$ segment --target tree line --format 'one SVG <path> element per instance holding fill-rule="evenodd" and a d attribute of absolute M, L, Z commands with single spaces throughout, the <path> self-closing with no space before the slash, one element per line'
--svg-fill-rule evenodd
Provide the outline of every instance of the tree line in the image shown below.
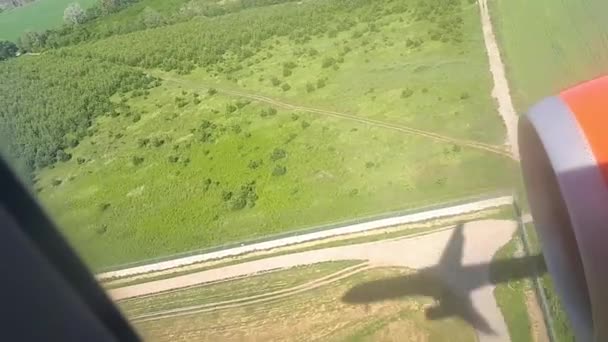
<path fill-rule="evenodd" d="M 0 63 L 0 118 L 0 133 L 8 140 L 10 153 L 22 160 L 30 171 L 50 165 L 57 161 L 66 160 L 72 157 L 65 152 L 66 148 L 76 146 L 84 135 L 88 134 L 88 129 L 95 117 L 113 111 L 114 105 L 110 100 L 110 96 L 118 92 L 125 92 L 140 88 L 146 88 L 156 84 L 156 80 L 140 71 L 124 66 L 118 66 L 110 63 L 70 57 L 60 57 L 49 54 L 39 56 L 14 59 Z"/>

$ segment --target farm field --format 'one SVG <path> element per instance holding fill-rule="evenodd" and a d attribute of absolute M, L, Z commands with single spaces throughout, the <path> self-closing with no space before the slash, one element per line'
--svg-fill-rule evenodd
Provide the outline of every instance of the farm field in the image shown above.
<path fill-rule="evenodd" d="M 66 7 L 72 3 L 78 3 L 84 8 L 88 8 L 97 1 L 95 0 L 36 0 L 34 2 L 0 13 L 0 40 L 5 40 L 16 41 L 22 33 L 29 31 L 40 31 L 58 27 L 63 24 L 63 14 Z"/>
<path fill-rule="evenodd" d="M 506 67 L 514 103 L 518 112 L 523 113 L 532 105 L 544 97 L 549 96 L 576 84 L 608 73 L 608 24 L 603 14 L 608 11 L 608 2 L 602 0 L 584 1 L 562 1 L 558 3 L 550 0 L 533 1 L 515 0 L 493 0 L 489 2 L 494 24 Z"/>
<path fill-rule="evenodd" d="M 1 85 L 0 99 L 11 105 L 0 110 L 15 154 L 33 172 L 32 187 L 89 266 L 97 269 L 304 228 L 366 217 L 511 188 L 515 166 L 504 146 L 504 130 L 490 94 L 491 80 L 485 55 L 476 4 L 467 1 L 421 2 L 403 0 L 335 2 L 309 1 L 300 3 L 280 1 L 241 2 L 241 6 L 218 14 L 102 38 L 95 26 L 137 15 L 146 4 L 167 15 L 179 7 L 174 1 L 162 9 L 157 1 L 146 0 L 86 24 L 93 39 L 1 63 L 0 74 L 7 81 Z M 250 33 L 249 26 L 257 27 L 255 36 Z M 24 104 L 21 95 L 33 100 Z"/>
<path fill-rule="evenodd" d="M 377 279 L 407 274 L 412 271 L 399 268 L 384 268 L 367 270 L 360 268 L 352 271 L 350 276 L 329 278 L 327 283 L 319 287 L 274 300 L 248 305 L 244 292 L 231 298 L 236 301 L 241 298 L 240 305 L 228 308 L 211 306 L 207 312 L 195 312 L 173 316 L 169 315 L 151 320 L 133 318 L 135 327 L 147 340 L 156 341 L 174 340 L 181 338 L 192 340 L 235 340 L 250 339 L 295 340 L 317 338 L 330 341 L 373 341 L 406 340 L 410 339 L 436 341 L 475 341 L 474 330 L 458 319 L 451 318 L 435 321 L 425 319 L 424 308 L 432 304 L 432 300 L 424 297 L 410 297 L 364 305 L 351 305 L 338 300 L 347 290 L 358 284 Z M 337 269 L 338 263 L 330 263 L 280 271 L 237 282 L 255 281 L 258 288 L 276 287 L 278 278 L 284 279 L 277 284 L 289 283 L 294 277 L 301 277 L 301 270 L 307 271 L 309 281 L 322 278 L 314 269 Z M 228 293 L 232 282 L 211 285 L 220 293 Z M 171 297 L 159 295 L 159 301 L 166 300 L 174 303 Z M 128 317 L 132 311 L 123 306 Z M 252 288 L 242 284 L 240 288 Z M 139 300 L 133 299 L 131 306 Z"/>

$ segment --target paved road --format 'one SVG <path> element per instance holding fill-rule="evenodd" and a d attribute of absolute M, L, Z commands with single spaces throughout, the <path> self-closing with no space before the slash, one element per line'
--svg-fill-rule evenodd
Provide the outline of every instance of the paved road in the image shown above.
<path fill-rule="evenodd" d="M 156 281 L 110 290 L 109 294 L 114 300 L 118 300 L 182 288 L 207 282 L 216 281 L 277 269 L 328 261 L 349 260 L 368 260 L 371 266 L 400 266 L 415 269 L 422 269 L 436 265 L 452 234 L 452 229 L 415 237 L 330 248 L 278 256 Z M 489 264 L 496 251 L 510 240 L 516 229 L 516 225 L 513 221 L 499 220 L 483 220 L 465 224 L 463 230 L 464 244 L 461 262 L 463 266 L 478 264 Z M 496 303 L 493 293 L 494 286 L 489 283 L 489 274 L 485 275 L 487 282 L 470 293 L 470 297 L 474 307 L 488 322 L 493 333 L 476 330 L 480 341 L 509 341 L 508 331 L 502 315 Z M 445 270 L 440 276 L 455 290 L 462 288 L 473 288 L 480 279 L 472 279 L 452 270 Z"/>
<path fill-rule="evenodd" d="M 262 250 L 266 250 L 304 242 L 322 239 L 340 235 L 350 234 L 399 225 L 473 212 L 495 207 L 512 204 L 512 196 L 503 196 L 484 200 L 443 208 L 388 218 L 356 224 L 305 234 L 268 241 L 202 254 L 165 261 L 98 274 L 96 278 L 101 279 L 130 276 L 149 272 L 160 271 L 196 263 L 238 255 Z"/>
<path fill-rule="evenodd" d="M 507 142 L 510 146 L 514 158 L 519 160 L 519 155 L 517 129 L 518 117 L 512 103 L 509 86 L 506 76 L 505 69 L 501 56 L 494 32 L 488 7 L 487 0 L 479 0 L 479 5 L 481 17 L 481 21 L 485 45 L 489 61 L 491 74 L 492 74 L 494 86 L 492 93 L 498 104 L 498 111 L 502 118 L 506 128 L 507 138 Z"/>

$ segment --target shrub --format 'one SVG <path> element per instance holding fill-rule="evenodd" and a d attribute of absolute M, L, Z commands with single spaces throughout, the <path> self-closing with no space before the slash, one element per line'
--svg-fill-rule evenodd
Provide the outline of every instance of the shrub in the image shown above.
<path fill-rule="evenodd" d="M 374 167 L 375 165 L 375 163 L 370 161 L 368 161 L 367 163 L 366 161 L 365 167 L 369 169 Z"/>
<path fill-rule="evenodd" d="M 313 92 L 315 89 L 315 85 L 310 82 L 307 82 L 306 87 L 306 91 L 309 93 Z"/>
<path fill-rule="evenodd" d="M 243 209 L 247 205 L 247 201 L 245 197 L 240 196 L 233 199 L 232 200 L 230 206 L 232 210 L 239 210 Z"/>
<path fill-rule="evenodd" d="M 109 203 L 100 203 L 99 206 L 100 211 L 103 212 L 104 212 L 111 207 L 111 204 Z"/>
<path fill-rule="evenodd" d="M 470 98 L 470 94 L 468 92 L 464 92 L 460 95 L 460 99 L 463 100 L 465 100 Z"/>
<path fill-rule="evenodd" d="M 179 157 L 177 156 L 169 156 L 168 159 L 168 161 L 172 163 L 176 163 L 179 159 Z"/>
<path fill-rule="evenodd" d="M 283 91 L 287 91 L 291 89 L 291 86 L 287 83 L 283 83 L 283 86 L 282 84 L 281 88 Z"/>
<path fill-rule="evenodd" d="M 61 184 L 62 182 L 62 180 L 58 178 L 54 178 L 51 182 L 52 187 L 53 186 L 57 186 Z"/>
<path fill-rule="evenodd" d="M 144 158 L 140 156 L 133 156 L 131 159 L 132 164 L 135 166 L 137 166 L 143 163 L 144 162 Z"/>
<path fill-rule="evenodd" d="M 271 84 L 274 86 L 278 86 L 282 83 L 281 82 L 277 77 L 273 76 L 271 79 Z"/>
<path fill-rule="evenodd" d="M 251 160 L 248 165 L 249 168 L 252 169 L 256 169 L 263 164 L 263 161 L 261 160 Z"/>
<path fill-rule="evenodd" d="M 56 156 L 57 160 L 60 161 L 64 162 L 69 161 L 72 157 L 72 155 L 63 151 L 64 150 L 58 150 Z"/>
<path fill-rule="evenodd" d="M 323 68 L 327 68 L 333 66 L 336 62 L 336 60 L 332 57 L 325 57 L 322 62 L 322 66 Z"/>
<path fill-rule="evenodd" d="M 78 157 L 77 159 L 77 163 L 80 165 L 84 164 L 86 161 L 86 159 L 82 157 Z"/>
<path fill-rule="evenodd" d="M 226 113 L 229 114 L 234 112 L 238 109 L 237 108 L 234 104 L 228 103 L 230 104 L 226 104 Z"/>
<path fill-rule="evenodd" d="M 306 128 L 310 127 L 310 123 L 304 120 L 301 123 L 301 125 L 302 129 L 306 129 Z"/>
<path fill-rule="evenodd" d="M 141 117 L 140 114 L 137 114 L 133 116 L 132 121 L 132 122 L 136 123 L 136 122 L 140 121 Z"/>
<path fill-rule="evenodd" d="M 270 156 L 270 160 L 274 162 L 287 157 L 287 154 L 285 150 L 279 148 L 275 148 L 271 154 Z"/>
<path fill-rule="evenodd" d="M 317 80 L 317 89 L 320 89 L 326 86 L 326 80 L 322 78 Z"/>
<path fill-rule="evenodd" d="M 207 93 L 209 96 L 213 96 L 213 95 L 217 94 L 217 90 L 214 88 L 209 88 L 207 92 Z"/>
<path fill-rule="evenodd" d="M 292 74 L 292 70 L 290 69 L 284 68 L 283 71 L 283 76 L 286 77 L 290 76 Z"/>
<path fill-rule="evenodd" d="M 138 139 L 138 146 L 140 147 L 144 147 L 148 146 L 148 145 L 150 141 L 150 139 L 148 138 L 142 138 Z"/>
<path fill-rule="evenodd" d="M 162 146 L 165 142 L 165 140 L 163 139 L 158 138 L 154 138 L 152 141 L 152 143 L 154 147 L 158 147 Z"/>
<path fill-rule="evenodd" d="M 225 189 L 222 193 L 222 200 L 224 201 L 228 201 L 233 197 L 233 193 L 230 191 L 225 191 Z"/>
<path fill-rule="evenodd" d="M 102 225 L 96 228 L 95 231 L 97 234 L 102 235 L 106 233 L 108 229 L 108 226 L 106 224 L 102 224 Z"/>
<path fill-rule="evenodd" d="M 274 176 L 281 176 L 285 174 L 286 174 L 287 170 L 288 169 L 284 166 L 277 166 L 273 169 L 272 174 Z"/>
<path fill-rule="evenodd" d="M 407 88 L 403 90 L 402 90 L 401 94 L 401 98 L 403 98 L 403 99 L 411 97 L 413 94 L 414 93 L 412 89 L 408 88 Z"/>
<path fill-rule="evenodd" d="M 299 115 L 295 113 L 293 113 L 291 114 L 291 118 L 293 121 L 297 121 L 299 119 Z"/>

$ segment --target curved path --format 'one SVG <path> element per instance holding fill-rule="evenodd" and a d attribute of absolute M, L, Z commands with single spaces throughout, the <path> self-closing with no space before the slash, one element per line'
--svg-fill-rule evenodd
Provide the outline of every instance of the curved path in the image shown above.
<path fill-rule="evenodd" d="M 157 293 L 214 281 L 222 280 L 277 269 L 328 261 L 351 260 L 367 260 L 371 266 L 398 266 L 416 269 L 422 269 L 436 265 L 452 234 L 452 230 L 444 230 L 434 233 L 415 237 L 330 248 L 278 256 L 161 280 L 110 290 L 109 294 L 113 299 L 118 300 Z M 461 262 L 463 266 L 474 264 L 489 264 L 497 250 L 509 241 L 516 229 L 515 222 L 502 220 L 486 220 L 467 223 L 463 227 L 464 248 Z M 508 341 L 509 337 L 506 325 L 493 295 L 494 286 L 488 283 L 472 291 L 470 295 L 474 307 L 490 324 L 495 334 L 490 334 L 477 330 L 480 341 Z M 469 284 L 477 279 L 470 279 L 455 272 L 447 272 L 442 275 L 448 283 L 458 287 L 474 287 Z"/>

